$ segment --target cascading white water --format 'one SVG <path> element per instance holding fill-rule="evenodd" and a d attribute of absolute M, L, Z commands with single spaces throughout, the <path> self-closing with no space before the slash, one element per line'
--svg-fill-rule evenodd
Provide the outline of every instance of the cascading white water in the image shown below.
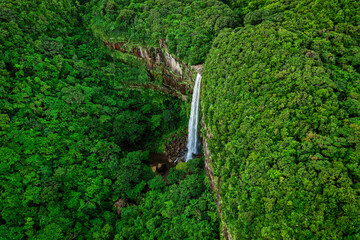
<path fill-rule="evenodd" d="M 191 107 L 191 112 L 188 127 L 188 138 L 187 147 L 188 151 L 186 157 L 186 161 L 193 158 L 193 154 L 198 154 L 199 152 L 199 140 L 197 130 L 198 130 L 199 112 L 199 104 L 200 92 L 201 80 L 201 76 L 198 72 L 196 79 L 194 88 L 193 93 Z"/>

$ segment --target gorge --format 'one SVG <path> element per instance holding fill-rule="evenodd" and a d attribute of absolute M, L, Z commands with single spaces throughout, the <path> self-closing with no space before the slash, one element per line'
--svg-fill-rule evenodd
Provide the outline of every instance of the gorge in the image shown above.
<path fill-rule="evenodd" d="M 232 239 L 360 239 L 360 5 L 358 1 L 330 0 L 296 0 L 290 1 L 270 0 L 155 0 L 74 0 L 0 1 L 0 235 L 5 239 L 116 239 Z M 195 155 L 202 148 L 205 156 Z M 177 161 L 180 152 L 185 161 Z M 189 143 L 187 154 L 186 149 L 186 135 Z"/>
<path fill-rule="evenodd" d="M 152 88 L 158 91 L 175 96 L 180 96 L 172 94 L 175 92 L 181 92 L 183 100 L 191 99 L 190 94 L 192 94 L 192 99 L 190 107 L 190 116 L 188 122 L 188 130 L 186 147 L 187 151 L 185 156 L 179 156 L 173 159 L 176 163 L 178 158 L 187 161 L 193 158 L 193 154 L 197 154 L 201 153 L 201 143 L 199 137 L 198 125 L 200 119 L 199 115 L 200 111 L 201 75 L 203 69 L 203 65 L 190 66 L 175 59 L 167 50 L 166 40 L 160 39 L 158 48 L 150 48 L 136 45 L 128 46 L 122 43 L 109 43 L 103 42 L 105 46 L 117 51 L 137 57 L 138 61 L 145 62 L 149 73 L 153 78 L 157 77 L 163 80 L 162 83 L 166 87 L 167 91 L 157 88 Z M 207 176 L 209 180 L 209 185 L 215 196 L 216 209 L 219 214 L 222 221 L 222 210 L 221 208 L 222 202 L 220 195 L 220 180 L 216 178 L 212 169 L 211 154 L 208 145 L 208 140 L 212 137 L 208 129 L 202 139 L 204 148 L 204 164 Z M 226 224 L 223 220 L 221 226 L 223 237 L 227 240 L 232 239 L 226 227 Z M 152 74 L 157 72 L 158 68 L 162 74 Z M 196 74 L 195 83 L 193 80 L 194 71 Z M 205 129 L 203 120 L 201 126 Z M 180 86 L 187 86 L 186 90 Z"/>

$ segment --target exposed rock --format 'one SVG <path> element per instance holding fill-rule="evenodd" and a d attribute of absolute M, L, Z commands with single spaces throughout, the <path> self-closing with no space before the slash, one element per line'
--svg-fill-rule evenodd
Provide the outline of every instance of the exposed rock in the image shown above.
<path fill-rule="evenodd" d="M 168 139 L 166 141 L 164 153 L 165 153 L 169 160 L 169 161 L 174 162 L 184 161 L 187 149 L 186 147 L 187 137 L 187 128 L 184 128 L 180 133 L 176 134 L 172 134 L 172 136 Z"/>
<path fill-rule="evenodd" d="M 166 164 L 164 163 L 158 163 L 156 167 L 157 171 L 160 172 L 164 172 L 166 169 Z"/>
<path fill-rule="evenodd" d="M 157 90 L 186 100 L 186 95 L 191 95 L 194 81 L 193 76 L 194 71 L 198 72 L 202 70 L 202 65 L 190 66 L 179 61 L 167 51 L 166 39 L 159 39 L 159 48 L 135 46 L 129 47 L 125 42 L 112 43 L 103 41 L 104 45 L 115 50 L 131 54 L 146 61 L 149 70 L 148 73 L 150 79 L 161 78 L 163 86 L 172 89 L 173 91 L 162 88 L 158 88 Z M 174 93 L 174 89 L 177 93 Z"/>
<path fill-rule="evenodd" d="M 200 65 L 194 65 L 190 67 L 195 70 L 197 73 L 202 74 L 203 70 L 203 64 L 198 64 Z"/>
<path fill-rule="evenodd" d="M 151 164 L 151 168 L 154 173 L 158 172 L 159 173 L 164 173 L 167 169 L 167 167 L 166 163 L 162 162 L 155 163 L 155 161 L 152 166 Z"/>
<path fill-rule="evenodd" d="M 165 182 L 168 183 L 167 178 L 168 175 L 171 168 L 176 166 L 174 163 L 170 162 L 165 153 L 150 153 L 150 159 L 152 160 L 152 164 L 149 166 L 153 169 L 151 170 L 158 175 L 160 175 Z"/>
<path fill-rule="evenodd" d="M 116 201 L 115 204 L 118 216 L 119 215 L 121 214 L 121 208 L 128 206 L 126 205 L 128 204 L 126 199 L 120 199 Z"/>

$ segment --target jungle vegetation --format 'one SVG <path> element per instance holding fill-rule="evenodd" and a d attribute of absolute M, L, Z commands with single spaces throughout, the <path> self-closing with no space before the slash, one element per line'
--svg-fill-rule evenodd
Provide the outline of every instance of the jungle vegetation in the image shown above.
<path fill-rule="evenodd" d="M 172 171 L 167 185 L 153 173 L 150 168 L 149 152 L 158 150 L 162 145 L 164 137 L 186 125 L 185 103 L 180 100 L 146 88 L 132 87 L 133 83 L 150 82 L 145 68 L 130 65 L 112 57 L 92 34 L 88 21 L 91 3 L 68 0 L 55 1 L 49 0 L 34 0 L 8 1 L 0 1 L 0 235 L 2 239 L 170 239 L 210 236 L 218 239 L 218 217 L 212 195 L 206 182 L 201 160 L 189 163 L 187 168 Z M 120 199 L 126 199 L 128 204 L 119 216 L 114 203 Z M 197 230 L 204 227 L 202 232 Z"/>
<path fill-rule="evenodd" d="M 136 44 L 142 46 L 158 46 L 159 39 L 167 39 L 168 51 L 180 59 L 184 62 L 193 65 L 204 62 L 205 58 L 211 47 L 212 42 L 215 36 L 224 28 L 231 28 L 236 26 L 239 20 L 238 16 L 225 4 L 220 1 L 214 0 L 198 0 L 194 1 L 190 0 L 177 1 L 159 0 L 133 1 L 113 0 L 97 0 L 93 9 L 92 28 L 94 35 L 104 40 L 112 42 L 124 42 L 130 44 Z"/>
<path fill-rule="evenodd" d="M 160 149 L 165 136 L 185 126 L 187 103 L 145 88 L 134 88 L 131 84 L 149 82 L 145 67 L 116 57 L 101 45 L 101 40 L 141 46 L 158 46 L 159 39 L 166 39 L 169 52 L 187 64 L 204 64 L 201 107 L 204 122 L 203 137 L 208 136 L 212 167 L 221 199 L 222 219 L 233 239 L 360 239 L 360 2 L 347 0 L 200 0 L 194 1 L 156 0 L 112 0 L 10 1 L 0 0 L 0 129 L 0 235 L 10 239 L 219 239 L 221 230 L 214 200 L 203 171 L 203 159 L 197 159 L 171 169 L 167 185 L 149 169 L 149 152 Z M 127 199 L 129 203 L 118 216 L 114 203 L 119 199 Z"/>
<path fill-rule="evenodd" d="M 297 0 L 293 1 L 227 1 L 240 14 L 244 25 L 235 29 L 224 29 L 215 40 L 204 66 L 202 97 L 201 101 L 205 124 L 211 135 L 209 143 L 215 175 L 221 179 L 220 194 L 223 201 L 223 216 L 232 237 L 238 239 L 360 239 L 360 45 L 360 3 L 353 1 L 317 1 Z"/>

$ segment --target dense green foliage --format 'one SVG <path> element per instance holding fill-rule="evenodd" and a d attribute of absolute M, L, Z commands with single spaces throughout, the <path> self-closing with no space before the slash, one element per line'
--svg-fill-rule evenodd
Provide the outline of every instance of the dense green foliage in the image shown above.
<path fill-rule="evenodd" d="M 188 161 L 186 171 L 171 169 L 168 179 L 172 186 L 166 186 L 159 175 L 148 183 L 152 191 L 146 193 L 143 203 L 137 206 L 129 206 L 123 209 L 121 221 L 117 222 L 117 227 L 119 234 L 115 235 L 115 239 L 172 239 L 176 240 L 181 239 L 219 239 L 219 230 L 218 215 L 215 204 L 212 197 L 212 193 L 207 189 L 208 181 L 204 182 L 205 176 L 202 167 L 204 159 L 196 159 Z M 186 174 L 185 178 L 181 177 Z"/>
<path fill-rule="evenodd" d="M 237 15 L 226 5 L 216 0 L 200 0 L 194 1 L 184 0 L 180 1 L 168 0 L 125 1 L 115 0 L 100 0 L 94 8 L 94 17 L 92 20 L 92 28 L 96 37 L 113 42 L 128 42 L 143 45 L 158 46 L 158 39 L 168 39 L 169 51 L 174 54 L 187 63 L 192 64 L 203 63 L 213 40 L 220 30 L 227 27 L 235 27 L 238 20 Z"/>
<path fill-rule="evenodd" d="M 186 105 L 179 100 L 139 86 L 149 81 L 144 64 L 135 64 L 136 57 L 113 58 L 114 54 L 100 46 L 93 37 L 112 42 L 125 42 L 129 45 L 158 46 L 159 39 L 167 39 L 168 51 L 190 65 L 205 62 L 201 105 L 209 138 L 209 145 L 215 178 L 219 178 L 222 216 L 233 239 L 360 239 L 360 2 L 345 0 L 250 0 L 144 1 L 96 0 L 88 1 L 60 0 L 12 1 L 0 0 L 0 237 L 9 239 L 217 239 L 219 223 L 213 198 L 205 178 L 201 159 L 179 164 L 170 171 L 167 184 L 149 168 L 149 151 L 161 148 L 164 137 L 184 127 Z M 118 216 L 114 203 L 120 199 L 127 203 Z"/>
<path fill-rule="evenodd" d="M 215 175 L 221 179 L 220 194 L 223 201 L 223 217 L 232 236 L 237 239 L 360 239 L 360 87 L 360 38 L 359 34 L 360 6 L 357 1 L 316 1 L 298 0 L 294 1 L 250 1 L 248 6 L 243 9 L 245 26 L 234 30 L 224 30 L 215 40 L 212 49 L 206 61 L 203 77 L 202 106 L 205 118 L 205 123 L 212 135 L 209 143 Z M 255 7 L 249 12 L 249 6 Z"/>
<path fill-rule="evenodd" d="M 184 102 L 148 89 L 131 89 L 131 84 L 149 81 L 145 69 L 129 66 L 110 57 L 105 50 L 94 41 L 85 21 L 80 17 L 92 6 L 88 4 L 81 7 L 77 1 L 65 0 L 27 1 L 0 1 L 0 192 L 0 239 L 112 239 L 115 235 L 120 236 L 125 231 L 121 225 L 125 218 L 116 214 L 114 203 L 121 198 L 136 204 L 154 204 L 163 205 L 170 200 L 174 191 L 179 191 L 189 185 L 189 196 L 186 200 L 177 199 L 182 209 L 194 207 L 189 213 L 197 210 L 197 200 L 201 209 L 209 209 L 215 215 L 212 197 L 205 189 L 204 183 L 197 188 L 194 181 L 204 181 L 204 175 L 201 171 L 187 177 L 177 185 L 166 187 L 172 189 L 157 198 L 147 198 L 158 193 L 156 189 L 148 191 L 157 179 L 149 167 L 148 150 L 156 149 L 163 135 L 176 130 L 184 121 Z M 204 215 L 193 219 L 191 223 L 209 225 L 211 218 Z M 189 236 L 197 234 L 191 226 L 178 225 L 183 234 Z M 206 229 L 209 235 L 218 233 L 215 220 L 211 228 Z M 137 229 L 137 223 L 127 223 L 126 229 L 130 231 Z M 164 234 L 171 228 L 163 225 L 161 229 L 156 229 L 157 233 Z M 174 222 L 175 216 L 166 215 L 169 222 Z M 156 228 L 156 223 L 143 223 Z"/>

